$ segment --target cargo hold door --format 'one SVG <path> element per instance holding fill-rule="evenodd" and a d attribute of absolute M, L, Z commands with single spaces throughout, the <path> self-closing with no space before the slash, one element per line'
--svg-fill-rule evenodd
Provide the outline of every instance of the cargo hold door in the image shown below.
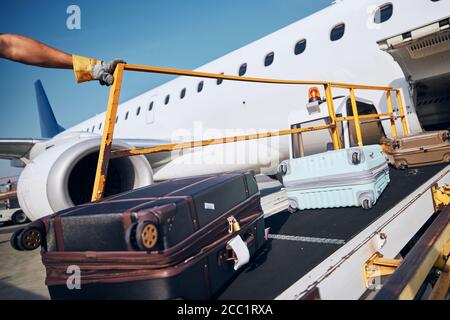
<path fill-rule="evenodd" d="M 400 66 L 409 82 L 410 82 L 417 114 L 423 128 L 426 130 L 449 129 L 450 123 L 450 19 L 447 18 L 422 27 L 411 30 L 402 34 L 385 39 L 378 42 L 380 49 L 390 54 Z"/>

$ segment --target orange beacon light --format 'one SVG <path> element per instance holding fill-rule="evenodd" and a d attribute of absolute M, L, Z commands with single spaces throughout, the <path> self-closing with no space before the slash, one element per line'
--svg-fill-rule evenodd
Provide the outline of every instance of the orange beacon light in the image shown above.
<path fill-rule="evenodd" d="M 321 100 L 319 88 L 317 87 L 311 87 L 308 92 L 308 95 L 309 103 Z"/>

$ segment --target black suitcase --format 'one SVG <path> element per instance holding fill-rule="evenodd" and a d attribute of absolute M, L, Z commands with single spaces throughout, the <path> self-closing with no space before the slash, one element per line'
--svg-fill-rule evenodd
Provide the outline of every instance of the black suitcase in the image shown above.
<path fill-rule="evenodd" d="M 235 254 L 226 243 L 239 235 L 246 244 L 251 256 L 264 244 L 264 222 L 259 193 L 253 173 L 243 173 L 239 172 L 171 180 L 107 198 L 100 201 L 68 209 L 37 221 L 15 240 L 17 246 L 27 249 L 37 245 L 40 236 L 42 240 L 42 258 L 47 270 L 46 284 L 53 299 L 205 299 L 212 297 L 236 272 L 234 268 Z M 81 289 L 70 289 L 66 282 L 74 280 L 67 271 L 68 266 L 76 266 L 80 268 Z"/>

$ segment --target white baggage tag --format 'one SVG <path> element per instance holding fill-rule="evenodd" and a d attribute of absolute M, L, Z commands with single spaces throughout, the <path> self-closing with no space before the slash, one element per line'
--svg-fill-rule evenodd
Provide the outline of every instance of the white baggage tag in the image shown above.
<path fill-rule="evenodd" d="M 238 270 L 240 268 L 244 265 L 248 263 L 250 258 L 250 254 L 248 248 L 246 244 L 242 239 L 240 235 L 237 235 L 237 236 L 230 240 L 227 244 L 234 252 L 236 256 L 236 258 L 234 266 L 234 270 Z"/>

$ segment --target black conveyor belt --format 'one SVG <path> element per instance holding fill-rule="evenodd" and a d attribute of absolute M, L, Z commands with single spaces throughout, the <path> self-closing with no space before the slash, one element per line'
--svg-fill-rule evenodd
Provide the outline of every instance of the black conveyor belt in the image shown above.
<path fill-rule="evenodd" d="M 279 235 L 334 239 L 348 241 L 418 188 L 447 165 L 437 165 L 433 166 L 404 170 L 390 169 L 391 182 L 373 208 L 365 211 L 361 208 L 347 208 L 312 210 L 306 210 L 292 214 L 285 212 L 277 214 L 266 219 L 266 227 L 270 227 L 270 234 Z M 274 299 L 299 279 L 343 245 L 338 243 L 320 243 L 273 239 L 269 239 L 267 246 L 249 265 L 236 276 L 232 283 L 222 290 L 216 298 L 220 299 Z"/>

